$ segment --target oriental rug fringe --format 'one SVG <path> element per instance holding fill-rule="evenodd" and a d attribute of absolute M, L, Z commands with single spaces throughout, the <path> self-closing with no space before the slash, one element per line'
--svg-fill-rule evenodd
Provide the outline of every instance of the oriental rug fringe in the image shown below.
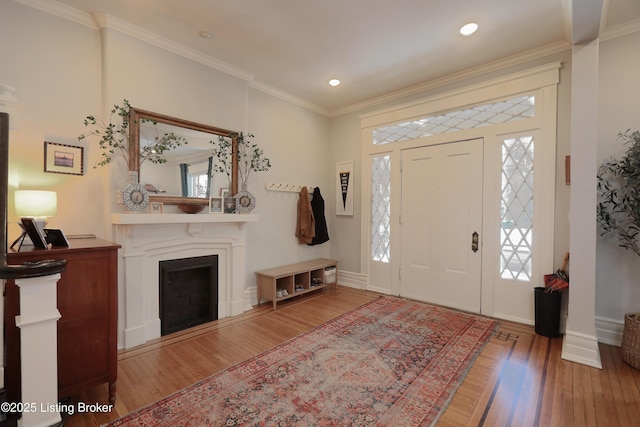
<path fill-rule="evenodd" d="M 267 426 L 364 426 L 369 425 L 412 426 L 433 425 L 444 411 L 478 355 L 498 326 L 498 322 L 480 316 L 398 298 L 383 296 L 321 325 L 274 348 L 179 391 L 157 402 L 113 422 L 108 426 L 229 426 L 244 425 Z"/>

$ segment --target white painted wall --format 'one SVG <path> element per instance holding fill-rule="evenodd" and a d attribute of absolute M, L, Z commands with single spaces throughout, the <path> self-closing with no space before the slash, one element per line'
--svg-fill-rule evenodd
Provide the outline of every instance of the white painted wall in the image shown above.
<path fill-rule="evenodd" d="M 333 231 L 334 216 L 330 214 L 330 202 L 333 196 L 331 156 L 329 141 L 329 120 L 325 117 L 251 88 L 249 95 L 248 129 L 256 136 L 254 140 L 259 143 L 271 161 L 272 167 L 269 171 L 252 174 L 249 180 L 249 190 L 256 198 L 256 208 L 254 212 L 260 215 L 260 222 L 249 224 L 247 240 L 248 244 L 247 258 L 249 267 L 247 283 L 255 287 L 254 271 L 279 265 L 330 256 L 329 243 L 341 237 Z M 295 235 L 297 212 L 298 193 L 269 191 L 264 186 L 269 182 L 319 187 L 326 205 L 325 211 L 329 229 L 330 242 L 312 246 L 299 244 Z"/>
<path fill-rule="evenodd" d="M 640 84 L 638 78 L 640 67 L 640 57 L 637 53 L 640 45 L 640 31 L 632 34 L 600 43 L 600 91 L 599 128 L 598 139 L 599 143 L 598 160 L 602 162 L 612 155 L 622 155 L 626 148 L 621 141 L 616 138 L 617 134 L 630 128 L 636 130 L 640 129 Z M 596 286 L 596 314 L 605 332 L 599 334 L 599 338 L 615 342 L 619 338 L 619 332 L 626 312 L 640 312 L 640 258 L 632 252 L 618 247 L 616 241 L 611 237 L 598 237 L 597 243 Z"/>

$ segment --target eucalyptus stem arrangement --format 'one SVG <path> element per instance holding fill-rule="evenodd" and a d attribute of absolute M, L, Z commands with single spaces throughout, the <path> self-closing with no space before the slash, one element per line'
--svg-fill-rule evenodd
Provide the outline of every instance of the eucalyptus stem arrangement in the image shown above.
<path fill-rule="evenodd" d="M 270 159 L 264 156 L 264 151 L 249 138 L 254 138 L 254 135 L 249 133 L 247 134 L 240 133 L 238 140 L 238 152 L 239 178 L 242 185 L 246 188 L 251 170 L 252 171 L 260 172 L 269 170 L 271 166 Z"/>
<path fill-rule="evenodd" d="M 233 148 L 232 139 L 227 136 L 218 136 L 218 140 L 217 144 L 213 140 L 209 141 L 210 144 L 215 145 L 215 147 L 212 152 L 214 159 L 214 163 L 212 168 L 212 172 L 224 173 L 227 177 L 229 181 L 229 187 L 231 187 L 231 179 L 233 168 Z"/>
<path fill-rule="evenodd" d="M 122 157 L 131 170 L 133 165 L 129 165 L 129 142 L 130 104 L 126 98 L 121 105 L 115 105 L 110 113 L 109 121 L 105 122 L 93 115 L 87 116 L 84 120 L 85 127 L 93 127 L 90 131 L 80 135 L 77 140 L 82 140 L 93 136 L 99 138 L 99 146 L 101 150 L 101 158 L 94 167 L 110 164 L 115 157 Z M 189 143 L 186 139 L 171 132 L 159 133 L 157 126 L 157 121 L 146 119 L 141 119 L 141 123 L 152 123 L 157 133 L 151 137 L 145 135 L 145 139 L 153 142 L 145 144 L 140 143 L 140 164 L 147 160 L 155 164 L 167 163 L 163 153 Z"/>
<path fill-rule="evenodd" d="M 270 159 L 265 156 L 263 150 L 254 142 L 250 139 L 255 137 L 250 133 L 245 134 L 241 132 L 237 138 L 238 176 L 243 188 L 246 188 L 248 182 L 249 176 L 252 171 L 260 172 L 269 170 L 271 166 Z M 233 150 L 232 141 L 230 137 L 219 136 L 217 146 L 213 151 L 215 162 L 213 170 L 217 172 L 225 173 L 230 181 L 233 167 Z M 215 142 L 209 141 L 213 144 Z"/>

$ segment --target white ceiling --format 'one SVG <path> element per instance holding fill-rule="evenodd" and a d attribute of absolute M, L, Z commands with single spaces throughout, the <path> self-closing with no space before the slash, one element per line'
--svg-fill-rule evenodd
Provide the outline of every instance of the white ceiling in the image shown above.
<path fill-rule="evenodd" d="M 135 29 L 132 33 L 151 34 L 206 58 L 216 67 L 246 79 L 253 85 L 287 96 L 320 112 L 334 114 L 383 96 L 507 58 L 533 52 L 555 52 L 569 48 L 572 40 L 640 30 L 640 0 L 572 0 L 546 0 L 55 0 L 16 0 L 22 3 L 48 10 L 64 9 L 66 15 L 80 11 Z M 463 38 L 458 32 L 459 27 L 471 20 L 481 26 L 475 35 Z M 343 84 L 333 89 L 326 82 L 333 77 L 341 79 Z M 208 40 L 199 36 L 204 30 L 214 36 Z"/>

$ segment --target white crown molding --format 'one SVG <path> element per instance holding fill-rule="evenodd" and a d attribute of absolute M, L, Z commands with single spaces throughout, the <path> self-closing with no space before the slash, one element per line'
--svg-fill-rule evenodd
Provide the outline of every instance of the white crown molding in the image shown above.
<path fill-rule="evenodd" d="M 640 31 L 640 19 L 636 19 L 638 20 L 631 21 L 627 23 L 607 28 L 605 31 L 603 31 L 600 37 L 600 41 L 606 41 L 620 37 Z"/>
<path fill-rule="evenodd" d="M 52 0 L 12 0 L 18 3 L 25 5 L 52 15 L 57 16 L 93 29 L 98 29 L 91 15 L 87 13 Z"/>
<path fill-rule="evenodd" d="M 561 41 L 514 55 L 492 62 L 428 81 L 417 85 L 367 100 L 360 103 L 351 105 L 344 108 L 332 111 L 331 116 L 337 116 L 361 110 L 409 96 L 419 94 L 440 87 L 469 79 L 480 75 L 505 69 L 517 65 L 566 51 L 571 48 L 568 42 Z"/>
<path fill-rule="evenodd" d="M 260 91 L 284 100 L 309 110 L 328 117 L 331 115 L 330 111 L 324 108 L 298 97 L 256 80 L 250 82 L 249 86 Z"/>
<path fill-rule="evenodd" d="M 250 83 L 254 78 L 253 74 L 236 67 L 181 44 L 112 16 L 101 13 L 95 13 L 94 17 L 100 28 L 108 28 L 168 51 L 192 60 Z"/>

